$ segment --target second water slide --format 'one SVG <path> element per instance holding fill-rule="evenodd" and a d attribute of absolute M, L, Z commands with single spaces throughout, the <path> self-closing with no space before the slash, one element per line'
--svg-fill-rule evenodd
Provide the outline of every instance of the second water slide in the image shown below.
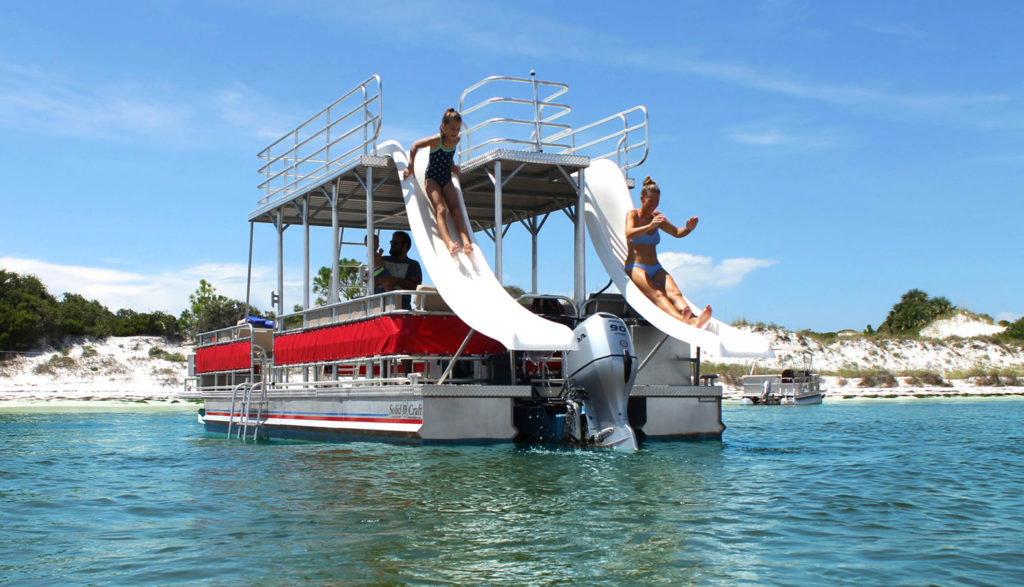
<path fill-rule="evenodd" d="M 610 277 L 631 307 L 658 329 L 676 339 L 701 348 L 703 352 L 720 357 L 770 358 L 775 356 L 766 337 L 737 329 L 714 318 L 703 328 L 696 328 L 675 318 L 659 308 L 633 283 L 624 270 L 627 247 L 625 240 L 625 221 L 627 212 L 633 208 L 633 202 L 621 170 L 613 161 L 603 159 L 593 161 L 584 173 L 586 198 L 585 216 L 591 241 Z M 687 302 L 696 315 L 703 310 L 687 298 Z"/>
<path fill-rule="evenodd" d="M 438 292 L 451 309 L 474 330 L 496 340 L 511 350 L 568 350 L 576 348 L 573 332 L 568 327 L 544 319 L 525 308 L 509 295 L 493 273 L 473 236 L 473 253 L 468 255 L 463 250 L 454 255 L 450 254 L 440 235 L 431 205 L 424 189 L 424 175 L 428 157 L 425 151 L 415 161 L 414 173 L 402 182 L 403 194 L 411 232 L 422 261 Z M 378 147 L 379 154 L 392 157 L 400 179 L 408 165 L 408 154 L 397 141 L 386 141 Z M 450 214 L 462 214 L 465 219 L 467 214 L 463 203 L 458 210 L 450 210 Z M 461 190 L 457 179 L 453 178 L 456 189 Z M 458 235 L 453 235 L 456 242 L 460 241 Z M 454 228 L 454 223 L 449 221 L 448 226 Z"/>

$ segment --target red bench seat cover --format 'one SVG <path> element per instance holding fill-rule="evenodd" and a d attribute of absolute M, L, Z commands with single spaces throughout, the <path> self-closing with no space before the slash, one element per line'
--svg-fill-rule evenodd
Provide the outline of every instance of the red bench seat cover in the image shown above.
<path fill-rule="evenodd" d="M 276 365 L 291 365 L 334 361 L 354 358 L 393 355 L 454 355 L 469 331 L 469 326 L 455 316 L 428 316 L 402 315 L 398 316 L 381 316 L 358 322 L 321 328 L 316 330 L 276 335 L 274 341 L 274 361 Z M 505 353 L 504 346 L 483 334 L 475 333 L 462 354 L 469 355 Z"/>
<path fill-rule="evenodd" d="M 251 366 L 251 340 L 244 340 L 204 347 L 197 349 L 195 359 L 195 373 L 203 373 L 240 370 L 248 370 Z"/>

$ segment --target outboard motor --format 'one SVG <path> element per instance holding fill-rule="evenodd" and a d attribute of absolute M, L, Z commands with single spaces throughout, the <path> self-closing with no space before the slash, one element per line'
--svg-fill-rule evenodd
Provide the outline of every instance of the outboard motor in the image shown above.
<path fill-rule="evenodd" d="M 628 329 L 621 319 L 609 313 L 600 313 L 588 317 L 574 331 L 579 349 L 565 352 L 565 383 L 567 406 L 566 422 L 569 434 L 577 443 L 634 450 L 638 447 L 633 431 L 628 422 L 628 400 L 637 372 L 637 361 Z"/>

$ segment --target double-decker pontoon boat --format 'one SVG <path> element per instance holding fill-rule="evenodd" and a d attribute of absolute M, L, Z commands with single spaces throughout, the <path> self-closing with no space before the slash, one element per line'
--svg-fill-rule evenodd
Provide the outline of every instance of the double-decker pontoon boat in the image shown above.
<path fill-rule="evenodd" d="M 771 357 L 767 340 L 714 321 L 700 330 L 665 315 L 633 285 L 623 271 L 625 211 L 632 207 L 626 173 L 647 158 L 647 111 L 639 106 L 577 128 L 564 123 L 572 108 L 554 100 L 569 91 L 567 85 L 530 78 L 489 77 L 465 90 L 458 104 L 465 125 L 458 155 L 464 209 L 449 212 L 464 214 L 476 235 L 486 234 L 493 243 L 493 271 L 477 242 L 473 252 L 451 255 L 444 246 L 422 185 L 427 155 L 418 156 L 410 179 L 401 179 L 408 164 L 406 148 L 394 141 L 378 141 L 383 118 L 380 77 L 372 77 L 261 152 L 264 196 L 250 215 L 250 275 L 255 224 L 269 224 L 277 235 L 277 292 L 284 292 L 284 230 L 294 227 L 303 230 L 304 293 L 300 311 L 287 313 L 283 293 L 274 293 L 277 322 L 251 321 L 198 336 L 186 392 L 206 403 L 199 416 L 208 431 L 246 438 L 290 438 L 314 440 L 381 439 L 416 442 L 526 441 L 634 448 L 645 438 L 721 438 L 721 387 L 699 384 L 700 349 L 715 355 Z M 339 285 L 341 246 L 356 246 L 371 267 L 375 250 L 361 236 L 396 229 L 409 231 L 433 286 L 375 294 L 373 271 L 366 272 L 366 286 L 352 298 L 351 284 Z M 565 265 L 573 267 L 574 286 L 572 298 L 537 293 L 537 235 L 552 213 L 565 213 L 574 224 L 574 245 Z M 529 294 L 514 300 L 501 285 L 504 234 L 518 222 L 532 235 L 532 286 Z M 330 229 L 333 246 L 330 293 L 326 305 L 311 305 L 309 232 L 313 227 Z M 588 295 L 585 286 L 585 241 L 588 231 L 603 265 L 622 294 Z M 479 98 L 485 90 L 506 92 L 499 97 Z M 358 231 L 359 238 L 345 241 L 345 229 Z"/>

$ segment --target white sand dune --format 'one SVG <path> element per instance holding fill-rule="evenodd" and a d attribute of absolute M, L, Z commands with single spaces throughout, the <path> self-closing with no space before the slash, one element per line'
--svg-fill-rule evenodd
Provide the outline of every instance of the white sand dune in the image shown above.
<path fill-rule="evenodd" d="M 806 364 L 816 371 L 853 373 L 860 371 L 886 370 L 896 374 L 913 371 L 934 373 L 943 377 L 947 385 L 930 387 L 900 376 L 895 387 L 860 387 L 861 377 L 825 376 L 825 385 L 831 397 L 873 398 L 878 397 L 1024 395 L 1024 376 L 1017 382 L 1006 376 L 996 385 L 980 376 L 953 379 L 949 376 L 983 372 L 1024 370 L 1024 351 L 980 338 L 1001 331 L 1002 327 L 962 314 L 948 320 L 938 321 L 925 329 L 922 338 L 913 340 L 872 340 L 855 337 L 841 337 L 828 345 L 799 333 L 777 328 L 761 329 L 746 327 L 772 339 L 777 358 L 757 362 L 758 372 L 775 372 L 787 367 L 801 368 Z M 187 373 L 185 358 L 192 350 L 189 345 L 168 342 L 158 337 L 121 337 L 104 341 L 74 340 L 64 351 L 52 349 L 0 362 L 0 402 L 19 402 L 103 400 L 170 402 L 179 400 Z M 723 380 L 725 397 L 738 397 L 739 388 Z M 749 365 L 749 359 L 723 359 L 731 363 Z"/>

